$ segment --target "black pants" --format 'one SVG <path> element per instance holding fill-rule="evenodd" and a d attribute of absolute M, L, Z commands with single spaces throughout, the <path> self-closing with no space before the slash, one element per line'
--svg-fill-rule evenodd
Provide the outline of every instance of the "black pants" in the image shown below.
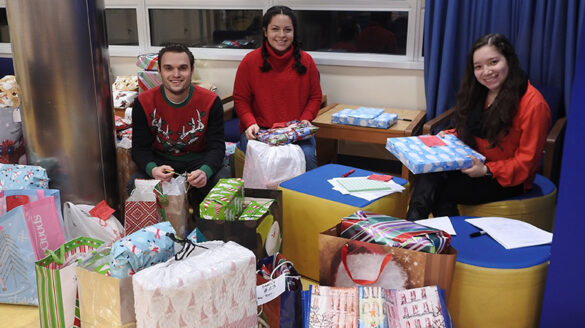
<path fill-rule="evenodd" d="M 523 184 L 511 187 L 503 187 L 494 179 L 487 177 L 472 178 L 458 171 L 449 171 L 417 175 L 413 184 L 409 206 L 406 219 L 413 221 L 419 219 L 427 218 L 431 212 L 435 217 L 442 216 L 455 216 L 459 215 L 457 204 L 473 205 L 502 200 L 514 196 L 524 193 Z"/>

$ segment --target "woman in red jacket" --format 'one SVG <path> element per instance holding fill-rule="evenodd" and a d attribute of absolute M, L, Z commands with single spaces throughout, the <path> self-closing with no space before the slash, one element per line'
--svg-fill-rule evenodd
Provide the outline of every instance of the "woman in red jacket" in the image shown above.
<path fill-rule="evenodd" d="M 430 212 L 435 216 L 458 216 L 457 204 L 477 204 L 501 200 L 523 193 L 532 188 L 533 180 L 538 169 L 550 124 L 550 108 L 538 90 L 531 85 L 521 68 L 515 50 L 509 41 L 502 34 L 488 34 L 475 41 L 467 57 L 466 69 L 456 102 L 454 119 L 455 129 L 438 133 L 454 133 L 464 142 L 485 156 L 485 164 L 474 158 L 472 167 L 458 171 L 431 173 L 417 176 L 412 190 L 407 219 L 412 220 L 427 218 Z"/>
<path fill-rule="evenodd" d="M 236 111 L 240 121 L 241 142 L 239 148 L 246 152 L 247 140 L 256 139 L 256 135 L 260 129 L 271 128 L 273 124 L 298 120 L 307 123 L 315 118 L 320 107 L 322 95 L 317 67 L 310 55 L 300 49 L 296 35 L 297 27 L 297 20 L 293 11 L 285 6 L 273 6 L 263 15 L 262 26 L 264 35 L 261 47 L 247 54 L 238 67 L 234 85 L 234 102 Z M 316 168 L 315 145 L 314 137 L 297 143 L 304 151 L 306 162 L 306 170 Z"/>

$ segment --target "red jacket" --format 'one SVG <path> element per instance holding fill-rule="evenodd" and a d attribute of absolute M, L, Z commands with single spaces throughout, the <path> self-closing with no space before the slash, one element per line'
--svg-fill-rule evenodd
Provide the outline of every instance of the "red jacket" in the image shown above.
<path fill-rule="evenodd" d="M 267 45 L 269 55 L 268 60 L 272 67 L 269 72 L 261 72 L 260 68 L 263 63 L 260 47 L 245 56 L 238 68 L 233 89 L 235 109 L 240 120 L 240 133 L 250 126 L 256 123 L 261 127 L 270 128 L 274 123 L 287 122 L 293 120 L 313 120 L 316 116 L 320 107 L 322 95 L 317 67 L 311 57 L 304 51 L 300 51 L 301 61 L 307 68 L 306 73 L 300 76 L 293 67 L 294 62 L 292 46 L 283 56 L 279 56 Z"/>

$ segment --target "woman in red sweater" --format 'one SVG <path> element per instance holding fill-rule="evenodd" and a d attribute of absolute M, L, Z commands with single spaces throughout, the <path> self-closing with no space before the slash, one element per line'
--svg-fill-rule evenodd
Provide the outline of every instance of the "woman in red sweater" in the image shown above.
<path fill-rule="evenodd" d="M 296 36 L 297 20 L 293 11 L 285 6 L 273 6 L 263 15 L 262 26 L 264 35 L 261 47 L 247 54 L 238 67 L 233 90 L 235 108 L 240 121 L 239 125 L 241 134 L 240 148 L 245 152 L 248 140 L 256 139 L 256 135 L 260 129 L 271 128 L 273 124 L 297 120 L 305 123 L 314 119 L 320 107 L 322 95 L 317 67 L 310 55 L 300 49 Z M 306 170 L 316 168 L 315 145 L 314 137 L 297 143 L 304 151 L 306 162 Z"/>
<path fill-rule="evenodd" d="M 458 171 L 431 173 L 417 176 L 412 190 L 407 219 L 412 220 L 427 218 L 430 212 L 435 216 L 458 216 L 457 204 L 477 204 L 501 200 L 524 193 L 532 187 L 533 181 L 539 166 L 551 120 L 549 106 L 537 89 L 530 84 L 525 73 L 521 69 L 515 50 L 509 41 L 501 34 L 489 34 L 477 39 L 467 57 L 466 69 L 456 102 L 454 119 L 455 129 L 438 133 L 454 133 L 464 142 L 485 156 L 485 164 L 474 158 L 472 167 Z"/>

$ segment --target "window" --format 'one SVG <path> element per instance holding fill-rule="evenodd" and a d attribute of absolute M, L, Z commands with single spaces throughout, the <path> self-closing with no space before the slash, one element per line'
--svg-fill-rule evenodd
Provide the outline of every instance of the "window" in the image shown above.
<path fill-rule="evenodd" d="M 262 10 L 219 10 L 197 9 L 182 10 L 178 9 L 149 9 L 151 46 L 161 46 L 167 42 L 178 42 L 186 44 L 190 47 L 198 47 L 254 49 L 258 47 L 262 39 L 261 24 Z"/>
<path fill-rule="evenodd" d="M 138 32 L 136 10 L 134 9 L 117 9 L 106 9 L 105 11 L 108 42 L 109 45 L 116 45 L 137 46 L 139 45 L 138 38 Z"/>

